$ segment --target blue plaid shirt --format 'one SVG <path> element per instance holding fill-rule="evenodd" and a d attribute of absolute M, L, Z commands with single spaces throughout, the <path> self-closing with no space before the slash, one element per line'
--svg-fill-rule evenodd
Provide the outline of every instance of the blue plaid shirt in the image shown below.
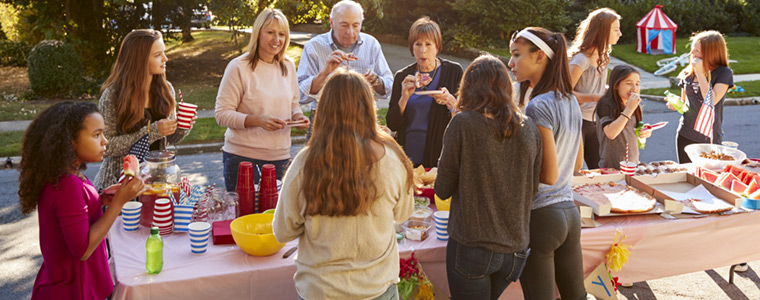
<path fill-rule="evenodd" d="M 310 103 L 311 110 L 316 110 L 316 94 L 310 94 L 312 81 L 326 65 L 326 59 L 329 54 L 339 49 L 337 44 L 333 40 L 331 31 L 321 34 L 308 41 L 304 47 L 297 72 L 297 76 L 300 93 L 300 104 Z M 370 69 L 383 81 L 385 90 L 384 95 L 375 95 L 379 98 L 385 98 L 390 96 L 393 80 L 393 75 L 383 54 L 380 43 L 373 37 L 364 33 L 360 33 L 359 38 L 351 51 L 359 59 L 354 61 L 345 61 L 340 65 L 347 66 L 351 70 L 363 73 Z"/>

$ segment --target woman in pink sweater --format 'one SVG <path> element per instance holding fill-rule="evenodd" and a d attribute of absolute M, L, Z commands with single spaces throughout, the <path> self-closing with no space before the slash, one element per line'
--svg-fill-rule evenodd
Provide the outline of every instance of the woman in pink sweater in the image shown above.
<path fill-rule="evenodd" d="M 103 134 L 105 126 L 104 121 L 95 104 L 84 102 L 63 102 L 52 106 L 40 114 L 30 125 L 25 134 L 20 167 L 19 202 L 23 213 L 28 214 L 37 209 L 39 217 L 39 241 L 43 262 L 34 283 L 32 299 L 104 299 L 110 295 L 114 287 L 108 266 L 105 237 L 125 202 L 140 195 L 145 187 L 141 180 L 127 179 L 118 189 L 113 198 L 99 197 L 96 189 L 82 173 L 88 163 L 101 161 L 105 154 L 107 141 Z M 109 205 L 104 213 L 100 205 Z"/>
<path fill-rule="evenodd" d="M 254 23 L 247 52 L 231 61 L 226 68 L 217 96 L 215 115 L 218 124 L 227 128 L 223 149 L 224 174 L 226 189 L 233 192 L 236 187 L 239 162 L 249 161 L 261 168 L 264 164 L 275 164 L 277 173 L 277 179 L 281 179 L 290 160 L 290 130 L 289 121 L 302 121 L 297 128 L 304 130 L 308 128 L 308 119 L 304 117 L 299 104 L 299 93 L 294 62 L 284 55 L 289 42 L 289 26 L 286 18 L 278 9 L 264 9 Z M 259 182 L 259 174 L 254 172 L 254 181 Z"/>

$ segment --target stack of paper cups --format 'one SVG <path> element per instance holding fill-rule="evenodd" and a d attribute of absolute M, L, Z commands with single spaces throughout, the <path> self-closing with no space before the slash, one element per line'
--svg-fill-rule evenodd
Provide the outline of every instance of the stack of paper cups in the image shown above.
<path fill-rule="evenodd" d="M 194 207 L 193 205 L 177 205 L 174 209 L 174 231 L 181 232 L 188 232 L 188 226 L 191 221 Z"/>
<path fill-rule="evenodd" d="M 177 127 L 185 129 L 191 129 L 191 122 L 196 113 L 197 105 L 181 102 L 179 105 L 179 111 L 177 117 L 177 122 L 178 120 Z"/>
<path fill-rule="evenodd" d="M 207 222 L 193 222 L 188 225 L 191 247 L 191 253 L 199 255 L 205 253 L 207 249 L 210 234 L 211 224 Z"/>
<path fill-rule="evenodd" d="M 139 228 L 140 214 L 142 206 L 142 202 L 131 201 L 124 204 L 121 211 L 122 215 L 123 226 L 125 231 L 135 231 Z"/>
<path fill-rule="evenodd" d="M 438 239 L 443 241 L 447 241 L 449 237 L 447 230 L 449 218 L 449 211 L 438 211 L 433 214 L 434 218 L 435 225 L 437 237 Z"/>
<path fill-rule="evenodd" d="M 173 230 L 173 214 L 172 205 L 170 200 L 166 198 L 160 198 L 155 201 L 154 207 L 153 226 L 159 227 L 159 233 L 163 236 L 171 234 Z"/>

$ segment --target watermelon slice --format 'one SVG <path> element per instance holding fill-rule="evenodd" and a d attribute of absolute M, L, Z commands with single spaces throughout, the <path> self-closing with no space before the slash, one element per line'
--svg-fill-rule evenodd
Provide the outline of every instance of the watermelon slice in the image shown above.
<path fill-rule="evenodd" d="M 700 179 L 701 178 L 704 180 L 709 182 L 714 183 L 716 182 L 719 176 L 718 174 L 712 171 L 707 169 L 703 169 L 702 172 Z"/>
<path fill-rule="evenodd" d="M 758 190 L 748 196 L 749 199 L 760 200 L 760 190 Z"/>
<path fill-rule="evenodd" d="M 139 169 L 139 162 L 135 155 L 129 155 L 125 156 L 123 166 L 123 172 L 125 177 L 130 176 L 134 177 L 138 175 Z"/>
<path fill-rule="evenodd" d="M 697 166 L 696 171 L 695 169 L 695 173 L 694 175 L 699 178 L 702 178 L 703 168 L 701 166 Z"/>
<path fill-rule="evenodd" d="M 745 169 L 741 167 L 733 165 L 726 165 L 725 169 L 724 167 L 724 172 L 729 172 L 735 176 L 737 176 L 743 171 L 745 171 Z"/>
<path fill-rule="evenodd" d="M 729 190 L 731 190 L 731 186 L 732 182 L 739 179 L 731 173 L 726 172 L 728 173 L 723 173 L 721 174 L 722 180 L 720 177 L 717 183 L 716 184 L 725 188 Z"/>
<path fill-rule="evenodd" d="M 734 180 L 731 184 L 731 191 L 735 193 L 740 195 L 744 193 L 745 193 L 746 189 L 747 189 L 747 185 L 743 184 L 740 180 Z"/>
<path fill-rule="evenodd" d="M 745 190 L 745 192 L 748 196 L 749 195 L 756 192 L 760 188 L 760 184 L 757 179 L 753 179 L 750 183 Z"/>

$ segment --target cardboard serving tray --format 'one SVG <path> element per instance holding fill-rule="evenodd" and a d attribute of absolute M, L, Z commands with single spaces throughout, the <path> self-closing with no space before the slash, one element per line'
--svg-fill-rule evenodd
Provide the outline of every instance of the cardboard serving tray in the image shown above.
<path fill-rule="evenodd" d="M 641 183 L 642 190 L 653 195 L 657 200 L 665 205 L 666 210 L 674 214 L 678 214 L 682 212 L 683 204 L 674 200 L 662 192 L 667 191 L 681 193 L 685 193 L 697 186 L 702 185 L 714 196 L 738 208 L 741 206 L 741 198 L 725 189 L 695 176 L 690 173 L 673 173 L 669 174 L 661 174 L 656 177 L 646 176 L 637 176 L 632 179 Z M 735 209 L 735 212 L 742 211 Z"/>
<path fill-rule="evenodd" d="M 610 174 L 608 175 L 600 175 L 589 178 L 585 176 L 574 176 L 572 183 L 573 187 L 578 185 L 614 182 L 624 182 L 628 185 L 652 196 L 658 198 L 649 191 L 653 190 L 645 184 L 635 179 L 634 177 L 621 174 Z M 575 200 L 583 204 L 591 207 L 596 215 L 601 217 L 606 216 L 621 216 L 641 214 L 658 214 L 666 211 L 664 206 L 658 202 L 652 210 L 646 212 L 636 213 L 614 213 L 610 212 L 611 208 L 611 204 L 600 205 L 581 195 L 573 190 L 573 196 Z"/>

